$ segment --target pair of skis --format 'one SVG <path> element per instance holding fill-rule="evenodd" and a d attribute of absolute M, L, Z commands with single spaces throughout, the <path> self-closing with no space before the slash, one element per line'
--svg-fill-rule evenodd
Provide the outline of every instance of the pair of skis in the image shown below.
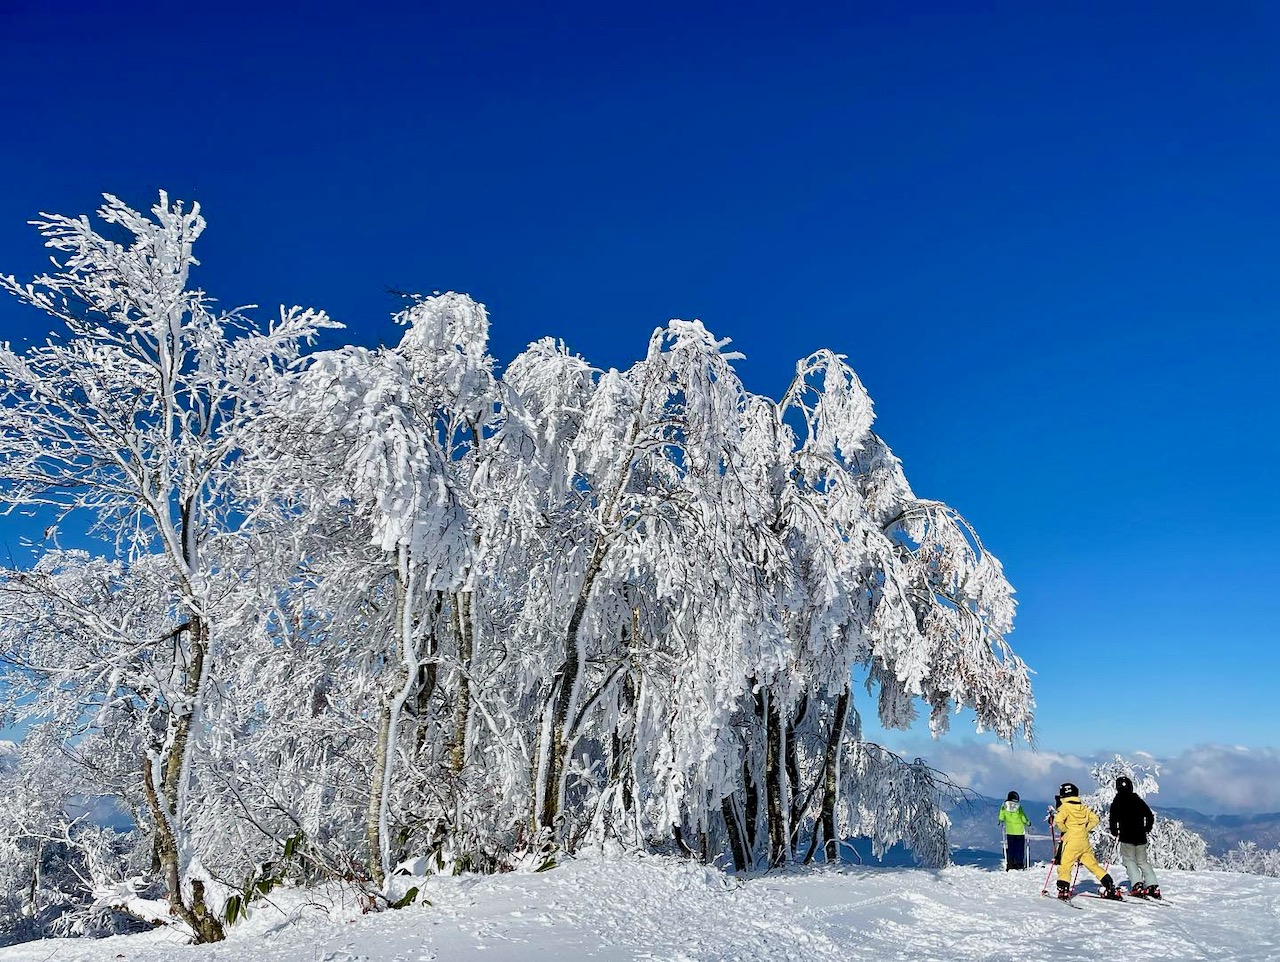
<path fill-rule="evenodd" d="M 1168 901 L 1163 898 L 1163 896 L 1155 897 L 1129 892 L 1126 897 L 1127 899 L 1140 900 L 1149 904 L 1158 905 L 1169 905 Z"/>
<path fill-rule="evenodd" d="M 1041 893 L 1043 896 L 1051 898 L 1056 902 L 1060 902 L 1068 906 L 1079 910 L 1083 910 L 1083 906 L 1075 903 L 1075 894 L 1064 898 L 1054 893 L 1046 891 Z"/>
<path fill-rule="evenodd" d="M 1153 899 L 1143 895 L 1134 895 L 1130 893 L 1128 897 L 1120 895 L 1119 890 L 1115 897 L 1108 897 L 1100 893 L 1090 892 L 1074 892 L 1065 899 L 1052 892 L 1042 891 L 1042 895 L 1063 902 L 1076 909 L 1083 909 L 1083 906 L 1076 904 L 1074 900 L 1078 897 L 1094 898 L 1106 902 L 1122 902 L 1141 901 L 1146 903 L 1168 905 L 1167 901 L 1163 899 Z"/>
<path fill-rule="evenodd" d="M 1123 902 L 1128 901 L 1114 886 L 1110 896 L 1098 892 L 1078 893 L 1074 891 L 1075 884 L 1080 868 L 1080 861 L 1076 862 L 1072 876 L 1070 894 L 1065 898 L 1049 891 L 1049 881 L 1052 876 L 1055 865 L 1059 863 L 1061 856 L 1058 836 L 1053 818 L 1054 810 L 1050 808 L 1047 820 L 1049 824 L 1051 843 L 1054 847 L 1054 852 L 1041 894 L 1064 902 L 1079 910 L 1083 906 L 1075 905 L 1073 901 L 1077 894 L 1105 901 Z M 1144 894 L 1137 894 L 1130 892 L 1130 896 L 1135 900 L 1154 903 L 1158 902 L 1166 904 L 1162 897 L 1152 898 Z M 1109 869 L 1119 849 L 1119 838 L 1108 858 L 1104 873 Z"/>
<path fill-rule="evenodd" d="M 1078 897 L 1087 897 L 1094 898 L 1105 901 L 1123 902 L 1127 900 L 1117 892 L 1110 897 L 1099 892 L 1078 892 L 1072 891 L 1071 894 L 1064 898 L 1055 892 L 1050 892 L 1046 890 L 1041 893 L 1047 897 L 1052 897 L 1059 901 L 1065 902 L 1076 908 L 1082 907 L 1074 904 L 1074 899 Z"/>

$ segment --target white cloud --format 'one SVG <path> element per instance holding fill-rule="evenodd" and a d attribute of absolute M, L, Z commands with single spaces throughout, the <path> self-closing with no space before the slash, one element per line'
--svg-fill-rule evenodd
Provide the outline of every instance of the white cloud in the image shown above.
<path fill-rule="evenodd" d="M 1202 744 L 1173 756 L 1158 757 L 1142 751 L 1121 753 L 1130 763 L 1158 766 L 1159 794 L 1151 800 L 1154 805 L 1192 808 L 1206 814 L 1280 813 L 1280 749 Z M 1091 765 L 1113 758 L 1117 753 L 1104 751 L 1083 755 L 966 739 L 919 740 L 908 737 L 895 744 L 886 738 L 887 746 L 908 758 L 921 757 L 931 766 L 949 775 L 956 783 L 990 797 L 1001 798 L 1012 789 L 1026 799 L 1049 800 L 1063 781 L 1075 782 L 1085 795 L 1095 788 L 1090 773 Z"/>
<path fill-rule="evenodd" d="M 945 773 L 958 784 L 986 796 L 1002 798 L 1012 789 L 1026 799 L 1047 800 L 1052 799 L 1062 781 L 1072 781 L 1088 792 L 1091 759 L 1072 754 L 1018 747 L 1012 748 L 1005 744 L 964 739 L 944 738 L 938 741 L 912 742 L 910 748 L 892 744 L 887 746 L 907 757 L 921 757 L 932 767 Z"/>
<path fill-rule="evenodd" d="M 1210 744 L 1195 747 L 1160 762 L 1160 798 L 1167 804 L 1194 808 L 1206 813 L 1221 814 L 1280 813 L 1280 750 L 1273 748 L 1254 749 Z"/>

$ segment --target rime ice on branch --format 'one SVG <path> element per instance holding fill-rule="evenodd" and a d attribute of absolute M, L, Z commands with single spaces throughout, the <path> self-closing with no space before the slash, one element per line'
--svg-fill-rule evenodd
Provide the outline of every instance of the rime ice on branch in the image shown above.
<path fill-rule="evenodd" d="M 218 937 L 204 883 L 241 882 L 289 851 L 288 872 L 366 874 L 379 886 L 406 858 L 479 871 L 540 863 L 587 843 L 679 850 L 745 868 L 815 858 L 855 831 L 883 846 L 905 839 L 930 863 L 946 859 L 945 783 L 924 765 L 907 763 L 862 740 L 854 671 L 864 672 L 881 722 L 906 726 L 923 704 L 937 733 L 961 706 L 1006 740 L 1031 731 L 1029 671 L 1006 644 L 1015 606 L 999 563 L 955 510 L 912 493 L 898 461 L 874 431 L 871 399 L 843 357 L 825 350 L 801 361 L 781 401 L 750 393 L 737 376 L 734 353 L 698 321 L 672 321 L 654 332 L 641 359 L 624 371 L 596 369 L 552 338 L 536 342 L 502 368 L 488 353 L 488 314 L 465 294 L 411 298 L 397 318 L 405 333 L 392 347 L 303 351 L 327 317 L 295 307 L 265 326 L 187 286 L 203 218 L 164 196 L 148 217 L 109 197 L 99 215 L 135 238 L 125 246 L 96 233 L 88 220 L 46 216 L 36 224 L 63 261 L 31 284 L 0 284 L 62 325 L 44 346 L 0 352 L 0 500 L 6 508 L 85 516 L 92 547 L 68 554 L 51 545 L 33 566 L 0 575 L 0 641 L 8 711 L 43 721 L 26 752 L 65 746 L 77 793 L 115 796 L 139 818 L 124 844 L 142 863 L 154 850 L 173 910 L 202 938 Z"/>

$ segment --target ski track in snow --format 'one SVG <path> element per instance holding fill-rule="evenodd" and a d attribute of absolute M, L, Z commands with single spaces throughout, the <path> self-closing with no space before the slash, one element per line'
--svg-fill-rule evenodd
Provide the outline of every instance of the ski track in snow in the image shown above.
<path fill-rule="evenodd" d="M 362 916 L 352 900 L 291 891 L 232 930 L 227 943 L 191 947 L 165 932 L 100 940 L 49 940 L 0 949 L 0 962 L 424 962 L 597 959 L 612 962 L 655 962 L 883 960 L 1090 960 L 1102 958 L 1172 960 L 1272 960 L 1280 958 L 1280 879 L 1221 873 L 1164 872 L 1161 879 L 1171 904 L 1083 902 L 1080 912 L 1039 895 L 1047 867 L 1009 874 L 967 865 L 938 870 L 860 867 L 788 871 L 742 881 L 699 865 L 655 858 L 612 860 L 583 859 L 546 873 L 430 878 L 424 888 L 433 905 Z"/>

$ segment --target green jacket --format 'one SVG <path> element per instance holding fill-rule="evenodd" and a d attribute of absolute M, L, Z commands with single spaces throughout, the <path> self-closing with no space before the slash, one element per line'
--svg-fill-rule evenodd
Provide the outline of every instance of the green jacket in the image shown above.
<path fill-rule="evenodd" d="M 1027 828 L 1030 824 L 1030 820 L 1019 802 L 1012 810 L 1005 804 L 1001 805 L 998 816 L 1007 835 L 1024 835 Z"/>

